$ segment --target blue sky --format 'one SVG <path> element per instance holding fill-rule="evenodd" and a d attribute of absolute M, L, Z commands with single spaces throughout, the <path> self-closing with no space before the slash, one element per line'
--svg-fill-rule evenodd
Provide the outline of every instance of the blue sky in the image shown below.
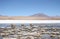
<path fill-rule="evenodd" d="M 56 15 L 60 16 L 60 0 L 0 0 L 0 15 L 15 16 L 28 16 L 38 13 L 43 13 L 50 16 L 55 16 Z"/>

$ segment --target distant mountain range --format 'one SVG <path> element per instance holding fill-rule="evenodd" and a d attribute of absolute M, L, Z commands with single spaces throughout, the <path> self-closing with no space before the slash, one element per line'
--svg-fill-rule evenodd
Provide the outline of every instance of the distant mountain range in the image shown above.
<path fill-rule="evenodd" d="M 30 16 L 39 17 L 48 17 L 48 16 L 42 13 L 38 13 Z"/>
<path fill-rule="evenodd" d="M 60 16 L 50 16 L 40 13 L 35 14 L 30 16 L 4 16 L 0 15 L 0 20 L 60 20 Z"/>

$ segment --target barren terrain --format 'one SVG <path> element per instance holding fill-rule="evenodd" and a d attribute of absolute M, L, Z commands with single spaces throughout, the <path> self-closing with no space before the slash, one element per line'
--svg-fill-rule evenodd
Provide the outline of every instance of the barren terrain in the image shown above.
<path fill-rule="evenodd" d="M 60 16 L 46 16 L 48 15 L 37 13 L 39 14 L 35 14 L 30 16 L 0 16 L 0 20 L 60 20 Z"/>

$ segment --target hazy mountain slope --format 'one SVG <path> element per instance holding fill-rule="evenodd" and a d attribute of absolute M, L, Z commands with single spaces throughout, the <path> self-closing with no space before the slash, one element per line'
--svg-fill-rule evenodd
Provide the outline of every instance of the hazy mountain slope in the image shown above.
<path fill-rule="evenodd" d="M 0 16 L 0 20 L 60 20 L 60 15 L 59 17 L 55 16 L 51 17 L 52 16 L 46 16 L 48 15 L 37 13 L 39 14 L 30 15 L 32 16 Z"/>
<path fill-rule="evenodd" d="M 30 16 L 39 17 L 50 17 L 42 13 L 38 13 Z"/>

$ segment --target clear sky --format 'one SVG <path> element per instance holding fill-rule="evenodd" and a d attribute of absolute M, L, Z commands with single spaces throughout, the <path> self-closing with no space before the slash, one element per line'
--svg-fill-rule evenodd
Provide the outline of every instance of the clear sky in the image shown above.
<path fill-rule="evenodd" d="M 48 15 L 51 16 L 59 15 L 60 17 L 60 0 L 0 0 L 0 15 L 4 15 L 13 16 L 27 16 L 32 15 L 38 13 L 43 13 Z"/>

